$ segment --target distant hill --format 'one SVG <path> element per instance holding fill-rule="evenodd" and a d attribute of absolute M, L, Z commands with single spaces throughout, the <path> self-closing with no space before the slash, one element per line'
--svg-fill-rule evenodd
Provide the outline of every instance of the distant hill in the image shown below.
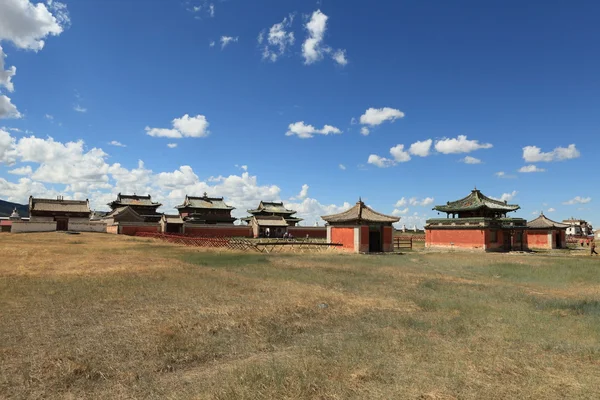
<path fill-rule="evenodd" d="M 28 217 L 28 205 L 24 205 L 10 202 L 6 201 L 0 200 L 0 217 L 6 217 L 10 216 L 14 209 L 16 207 L 21 217 Z"/>

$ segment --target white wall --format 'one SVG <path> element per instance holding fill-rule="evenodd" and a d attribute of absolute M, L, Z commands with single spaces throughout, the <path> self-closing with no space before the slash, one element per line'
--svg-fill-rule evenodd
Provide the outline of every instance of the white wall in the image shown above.
<path fill-rule="evenodd" d="M 68 226 L 68 231 L 85 232 L 97 232 L 106 233 L 106 224 L 103 222 L 91 222 L 83 218 L 83 222 L 73 222 L 73 219 L 69 219 Z"/>
<path fill-rule="evenodd" d="M 45 217 L 35 216 L 31 216 L 30 218 L 30 222 L 54 222 L 54 217 Z"/>
<path fill-rule="evenodd" d="M 18 221 L 14 221 L 12 224 L 11 233 L 38 232 L 47 232 L 56 231 L 56 222 L 53 221 L 49 222 L 35 222 L 30 221 L 28 222 Z"/>

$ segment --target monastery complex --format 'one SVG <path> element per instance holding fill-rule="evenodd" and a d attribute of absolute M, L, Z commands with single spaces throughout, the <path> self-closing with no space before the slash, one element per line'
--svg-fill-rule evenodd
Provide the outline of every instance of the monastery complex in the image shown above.
<path fill-rule="evenodd" d="M 2 231 L 15 233 L 65 231 L 135 235 L 139 233 L 158 233 L 196 237 L 211 237 L 289 239 L 320 239 L 335 244 L 344 251 L 360 253 L 394 251 L 394 223 L 400 222 L 400 218 L 380 213 L 365 205 L 360 198 L 352 208 L 338 214 L 321 216 L 326 223 L 323 227 L 298 226 L 302 219 L 296 216 L 296 211 L 287 209 L 282 202 L 261 201 L 255 209 L 247 210 L 249 215 L 240 219 L 241 224 L 236 225 L 231 213 L 235 208 L 228 205 L 222 197 L 196 196 L 186 195 L 181 204 L 175 207 L 178 213 L 173 215 L 161 213 L 157 209 L 163 205 L 152 200 L 150 195 L 120 194 L 109 205 L 111 211 L 103 213 L 90 211 L 89 201 L 33 198 L 29 198 L 29 218 L 21 218 L 15 209 L 12 216 L 0 220 Z M 475 188 L 464 198 L 435 206 L 433 210 L 446 215 L 427 220 L 424 227 L 426 249 L 492 251 L 525 251 L 537 249 L 566 249 L 568 235 L 587 237 L 593 233 L 592 227 L 584 221 L 573 219 L 557 222 L 548 218 L 543 214 L 531 221 L 511 216 L 520 206 L 486 196 Z"/>

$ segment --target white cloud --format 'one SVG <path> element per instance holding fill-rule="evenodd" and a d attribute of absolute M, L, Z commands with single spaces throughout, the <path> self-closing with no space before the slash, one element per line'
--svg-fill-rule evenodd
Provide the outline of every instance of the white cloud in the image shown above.
<path fill-rule="evenodd" d="M 85 108 L 78 104 L 76 104 L 75 106 L 74 104 L 73 110 L 80 113 L 85 113 L 87 112 L 87 108 Z"/>
<path fill-rule="evenodd" d="M 312 13 L 312 16 L 305 26 L 308 33 L 308 36 L 302 46 L 302 53 L 306 64 L 311 64 L 320 60 L 323 58 L 323 54 L 325 50 L 322 46 L 323 39 L 325 34 L 328 17 L 319 10 Z"/>
<path fill-rule="evenodd" d="M 306 198 L 301 202 L 297 203 L 291 202 L 286 202 L 284 207 L 298 211 L 295 215 L 305 220 L 300 223 L 305 226 L 313 226 L 316 222 L 323 227 L 324 223 L 320 216 L 339 213 L 345 211 L 351 207 L 350 203 L 346 202 L 339 206 L 334 204 L 323 204 L 313 198 Z M 256 204 L 252 205 L 256 207 Z"/>
<path fill-rule="evenodd" d="M 398 144 L 390 149 L 390 154 L 393 156 L 395 161 L 400 163 L 407 162 L 411 160 L 411 157 L 408 152 L 404 150 L 404 145 L 400 144 Z"/>
<path fill-rule="evenodd" d="M 338 64 L 342 66 L 346 66 L 348 63 L 348 61 L 346 57 L 346 51 L 344 50 L 336 50 L 332 55 L 333 60 Z"/>
<path fill-rule="evenodd" d="M 316 134 L 326 135 L 333 134 L 340 134 L 343 132 L 341 130 L 335 127 L 330 125 L 326 125 L 321 129 L 316 129 L 314 126 L 305 124 L 304 121 L 298 121 L 300 122 L 293 123 L 288 126 L 288 130 L 285 135 L 290 136 L 296 135 L 300 138 L 304 139 L 311 138 Z"/>
<path fill-rule="evenodd" d="M 393 210 L 392 215 L 397 216 L 404 215 L 408 214 L 410 208 L 398 209 L 397 208 Z"/>
<path fill-rule="evenodd" d="M 16 73 L 16 67 L 13 66 L 5 70 L 5 58 L 6 56 L 1 46 L 0 47 L 0 87 L 4 86 L 8 92 L 14 92 L 14 86 L 12 82 L 12 78 Z"/>
<path fill-rule="evenodd" d="M 372 164 L 380 168 L 386 168 L 395 165 L 395 163 L 393 160 L 378 156 L 379 155 L 371 154 L 368 159 L 368 164 Z"/>
<path fill-rule="evenodd" d="M 399 110 L 387 107 L 378 109 L 372 108 L 367 109 L 364 114 L 360 118 L 360 123 L 364 125 L 377 126 L 387 121 L 393 122 L 397 119 L 403 118 L 405 114 Z"/>
<path fill-rule="evenodd" d="M 513 192 L 509 193 L 504 193 L 498 198 L 490 196 L 491 197 L 494 199 L 502 201 L 508 201 L 506 202 L 512 201 L 514 197 L 518 194 L 518 191 L 514 190 Z"/>
<path fill-rule="evenodd" d="M 305 184 L 303 184 L 300 192 L 297 196 L 289 198 L 291 199 L 289 200 L 303 200 L 303 199 L 307 198 L 308 195 L 309 185 Z"/>
<path fill-rule="evenodd" d="M 346 166 L 342 164 L 339 164 L 339 169 L 344 170 L 346 170 Z"/>
<path fill-rule="evenodd" d="M 496 171 L 495 176 L 500 177 L 504 177 L 506 176 L 505 172 L 501 171 L 498 172 L 497 173 Z"/>
<path fill-rule="evenodd" d="M 356 125 L 357 123 L 357 121 L 355 117 L 352 117 L 350 123 L 352 125 Z"/>
<path fill-rule="evenodd" d="M 10 165 L 14 164 L 15 158 L 14 149 L 16 141 L 7 131 L 0 129 L 0 163 L 4 163 Z"/>
<path fill-rule="evenodd" d="M 68 12 L 65 5 L 59 2 L 48 1 L 48 7 L 42 3 L 33 4 L 28 0 L 2 0 L 0 3 L 0 41 L 4 40 L 10 41 L 19 48 L 37 51 L 41 50 L 45 45 L 44 39 L 48 36 L 56 36 L 61 34 L 66 26 L 70 23 Z"/>
<path fill-rule="evenodd" d="M 53 120 L 54 118 L 54 116 L 49 114 L 45 114 L 45 118 L 49 120 Z"/>
<path fill-rule="evenodd" d="M 9 173 L 17 175 L 32 175 L 33 171 L 31 167 L 31 166 L 28 165 L 23 167 L 13 169 L 8 171 Z"/>
<path fill-rule="evenodd" d="M 371 133 L 370 132 L 369 128 L 365 127 L 362 127 L 360 131 L 361 135 L 366 136 L 367 136 Z"/>
<path fill-rule="evenodd" d="M 433 141 L 430 139 L 422 141 L 418 141 L 412 144 L 411 145 L 409 149 L 410 154 L 417 156 L 423 157 L 427 157 L 430 153 L 430 151 Z"/>
<path fill-rule="evenodd" d="M 10 98 L 4 95 L 0 95 L 0 119 L 7 118 L 21 118 L 22 116 L 13 103 L 12 103 Z"/>
<path fill-rule="evenodd" d="M 488 149 L 493 147 L 493 145 L 489 143 L 480 143 L 476 140 L 468 140 L 466 135 L 460 135 L 456 138 L 445 138 L 437 141 L 435 145 L 435 149 L 439 152 L 444 154 L 448 154 L 467 153 L 481 149 Z"/>
<path fill-rule="evenodd" d="M 460 160 L 460 161 L 466 164 L 480 164 L 483 162 L 479 159 L 474 157 L 468 156 L 465 157 Z"/>
<path fill-rule="evenodd" d="M 176 118 L 172 120 L 172 129 L 146 127 L 145 130 L 149 136 L 157 137 L 180 138 L 186 137 L 199 138 L 208 136 L 210 133 L 208 130 L 209 124 L 205 116 L 199 115 L 192 117 L 187 114 L 180 118 Z"/>
<path fill-rule="evenodd" d="M 223 36 L 220 38 L 221 48 L 223 49 L 231 43 L 237 43 L 239 38 L 240 37 Z"/>
<path fill-rule="evenodd" d="M 177 143 L 169 143 L 168 142 L 167 147 L 171 148 L 175 148 L 177 147 Z"/>
<path fill-rule="evenodd" d="M 434 200 L 435 199 L 431 197 L 427 197 L 423 199 L 419 199 L 415 197 L 413 197 L 408 200 L 408 203 L 412 206 L 425 206 L 433 204 Z"/>
<path fill-rule="evenodd" d="M 215 15 L 215 8 L 214 4 L 211 3 L 209 6 L 209 15 L 212 17 L 216 16 Z"/>
<path fill-rule="evenodd" d="M 404 196 L 401 199 L 396 202 L 395 207 L 398 208 L 406 206 L 408 203 Z"/>
<path fill-rule="evenodd" d="M 209 42 L 209 47 L 215 47 L 216 43 L 214 40 Z"/>
<path fill-rule="evenodd" d="M 584 204 L 591 202 L 592 198 L 590 197 L 585 197 L 577 196 L 572 199 L 563 203 L 563 204 L 567 205 Z"/>
<path fill-rule="evenodd" d="M 518 172 L 523 173 L 546 172 L 545 171 L 545 169 L 539 168 L 535 165 L 526 165 L 528 166 L 524 166 L 519 169 Z"/>
<path fill-rule="evenodd" d="M 323 59 L 325 54 L 330 54 L 333 60 L 339 65 L 344 66 L 348 63 L 345 50 L 341 49 L 335 50 L 323 43 L 327 25 L 328 16 L 317 10 L 311 16 L 310 20 L 306 23 L 305 28 L 307 32 L 307 36 L 302 46 L 302 54 L 306 65 L 312 64 Z"/>
<path fill-rule="evenodd" d="M 556 147 L 553 151 L 549 152 L 542 152 L 540 148 L 535 146 L 527 146 L 523 148 L 523 159 L 527 162 L 531 163 L 540 162 L 545 162 L 562 161 L 576 158 L 580 157 L 580 152 L 576 148 L 575 144 L 570 144 L 567 148 L 560 147 Z"/>
<path fill-rule="evenodd" d="M 281 56 L 285 54 L 287 48 L 292 46 L 295 42 L 294 32 L 289 31 L 293 23 L 294 15 L 290 14 L 288 17 L 284 18 L 282 22 L 274 24 L 269 30 L 267 35 L 265 30 L 259 34 L 258 41 L 260 45 L 264 42 L 266 36 L 266 42 L 263 48 L 262 57 L 271 61 L 274 62 Z"/>
<path fill-rule="evenodd" d="M 114 141 L 109 142 L 109 145 L 119 147 L 127 147 L 127 146 L 118 141 L 112 140 Z"/>
<path fill-rule="evenodd" d="M 557 210 L 553 208 L 550 208 L 546 211 L 549 212 L 554 212 Z"/>

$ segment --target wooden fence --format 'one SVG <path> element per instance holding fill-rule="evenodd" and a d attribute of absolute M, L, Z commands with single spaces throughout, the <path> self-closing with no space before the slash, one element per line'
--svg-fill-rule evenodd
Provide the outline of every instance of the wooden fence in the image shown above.
<path fill-rule="evenodd" d="M 323 252 L 342 245 L 340 244 L 300 239 L 286 240 L 255 240 L 238 238 L 216 237 L 192 237 L 179 235 L 143 232 L 139 232 L 136 236 L 163 240 L 172 243 L 186 246 L 210 248 L 225 248 L 240 251 L 250 251 L 262 253 L 269 253 L 292 252 L 298 253 L 309 252 Z"/>
<path fill-rule="evenodd" d="M 397 236 L 393 238 L 394 244 L 394 249 L 395 251 L 408 250 L 412 250 L 413 246 L 413 242 L 414 238 L 410 236 L 406 237 Z"/>

